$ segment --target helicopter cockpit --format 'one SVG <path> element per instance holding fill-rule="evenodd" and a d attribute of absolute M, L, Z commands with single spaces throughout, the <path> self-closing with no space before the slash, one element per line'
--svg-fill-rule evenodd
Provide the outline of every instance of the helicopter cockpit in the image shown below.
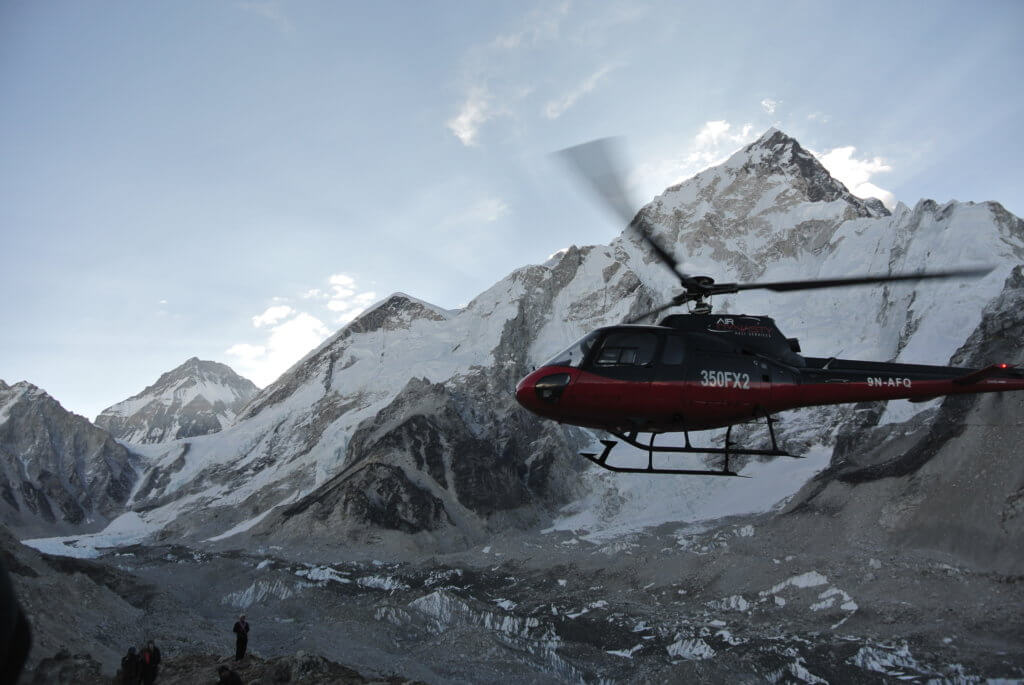
<path fill-rule="evenodd" d="M 540 368 L 551 366 L 558 366 L 580 368 L 592 348 L 594 344 L 601 334 L 601 330 L 596 330 L 578 340 L 564 350 L 555 355 L 540 365 Z"/>

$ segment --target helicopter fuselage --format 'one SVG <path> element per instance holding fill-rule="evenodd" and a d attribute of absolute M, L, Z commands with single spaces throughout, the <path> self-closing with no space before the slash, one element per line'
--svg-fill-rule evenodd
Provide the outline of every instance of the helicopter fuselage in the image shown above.
<path fill-rule="evenodd" d="M 720 314 L 696 315 L 669 315 L 657 326 L 619 325 L 597 329 L 523 379 L 515 389 L 519 404 L 539 416 L 568 424 L 623 433 L 694 431 L 729 426 L 798 407 L 896 399 L 925 400 L 952 394 L 1024 390 L 1024 374 L 1003 363 L 980 369 L 803 357 L 796 339 L 786 339 L 770 317 Z"/>

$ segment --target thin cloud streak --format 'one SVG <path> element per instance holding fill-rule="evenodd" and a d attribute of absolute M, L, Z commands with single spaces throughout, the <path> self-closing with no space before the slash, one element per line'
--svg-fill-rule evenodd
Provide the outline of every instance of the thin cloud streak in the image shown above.
<path fill-rule="evenodd" d="M 490 99 L 484 87 L 474 87 L 470 91 L 456 116 L 447 122 L 448 129 L 467 147 L 476 145 L 480 127 L 494 116 L 490 104 Z"/>
<path fill-rule="evenodd" d="M 604 77 L 616 67 L 610 65 L 601 68 L 589 76 L 575 88 L 557 100 L 548 101 L 544 109 L 544 113 L 547 118 L 553 120 L 558 118 L 574 105 L 582 97 L 593 91 Z"/>

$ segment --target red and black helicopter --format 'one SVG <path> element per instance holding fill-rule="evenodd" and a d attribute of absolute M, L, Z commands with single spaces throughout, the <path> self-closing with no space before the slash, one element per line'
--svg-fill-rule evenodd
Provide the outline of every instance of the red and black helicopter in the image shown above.
<path fill-rule="evenodd" d="M 680 281 L 683 291 L 666 304 L 632 318 L 628 323 L 595 329 L 521 380 L 516 389 L 517 402 L 534 414 L 566 424 L 607 431 L 620 440 L 648 452 L 647 467 L 614 466 L 607 461 L 616 441 L 602 439 L 603 454 L 581 454 L 611 472 L 736 476 L 728 461 L 732 455 L 791 456 L 776 443 L 772 414 L 798 407 L 898 399 L 923 402 L 943 395 L 1024 390 L 1024 373 L 1007 364 L 994 364 L 981 369 L 803 357 L 797 339 L 784 337 L 770 317 L 711 313 L 710 297 L 755 289 L 783 292 L 905 281 L 982 276 L 989 268 L 778 282 L 716 283 L 709 277 L 683 274 L 673 256 L 660 245 L 640 214 L 633 216 L 609 140 L 603 139 L 564 150 L 561 154 L 620 219 L 624 219 Z M 764 419 L 772 442 L 770 449 L 744 449 L 731 443 L 731 426 Z M 678 468 L 654 465 L 654 452 L 723 455 L 721 469 Z M 693 447 L 688 432 L 727 427 L 724 447 Z M 688 304 L 690 313 L 665 316 L 658 326 L 634 323 L 674 306 Z M 682 446 L 654 445 L 657 435 L 682 432 Z M 639 440 L 640 433 L 651 434 L 646 444 Z"/>

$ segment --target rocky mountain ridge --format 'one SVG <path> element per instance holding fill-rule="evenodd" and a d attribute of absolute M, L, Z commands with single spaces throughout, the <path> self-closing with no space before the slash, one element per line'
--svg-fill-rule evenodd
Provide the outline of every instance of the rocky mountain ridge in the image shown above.
<path fill-rule="evenodd" d="M 498 525 L 534 525 L 571 502 L 619 502 L 588 525 L 600 526 L 627 519 L 633 509 L 676 499 L 673 486 L 607 478 L 584 467 L 572 455 L 595 440 L 588 432 L 547 424 L 522 414 L 510 395 L 516 381 L 533 366 L 593 328 L 616 322 L 664 301 L 674 290 L 673 275 L 652 259 L 635 236 L 627 232 L 607 246 L 570 247 L 545 264 L 518 269 L 454 313 L 397 294 L 342 329 L 256 397 L 233 428 L 152 454 L 151 478 L 165 485 L 136 497 L 134 503 L 154 526 L 175 534 L 223 539 L 242 533 L 275 543 L 322 531 L 326 542 L 418 535 L 428 544 L 470 543 Z M 994 263 L 994 271 L 979 281 L 880 286 L 791 295 L 754 292 L 718 300 L 718 310 L 771 313 L 786 334 L 800 337 L 808 355 L 944 364 L 981 322 L 981 310 L 1001 292 L 1011 268 L 1024 260 L 1024 224 L 994 203 L 920 202 L 913 208 L 900 204 L 890 213 L 878 203 L 854 197 L 794 140 L 774 129 L 724 163 L 666 191 L 643 209 L 656 232 L 685 258 L 685 270 L 722 280 L 781 279 L 919 270 Z M 845 410 L 826 408 L 786 414 L 781 435 L 797 449 L 831 448 Z M 892 403 L 878 419 L 881 424 L 902 422 L 930 406 Z M 508 474 L 480 480 L 474 473 Z"/>
<path fill-rule="evenodd" d="M 584 466 L 572 455 L 594 443 L 593 433 L 543 422 L 519 410 L 510 393 L 517 380 L 556 350 L 594 328 L 619 321 L 665 300 L 674 290 L 673 275 L 649 256 L 636 237 L 628 231 L 607 246 L 569 247 L 544 264 L 519 268 L 458 311 L 448 311 L 400 293 L 385 299 L 322 344 L 250 401 L 233 426 L 216 433 L 136 447 L 149 465 L 129 504 L 160 535 L 219 541 L 242 535 L 273 543 L 322 538 L 329 545 L 389 539 L 395 545 L 452 548 L 482 540 L 497 528 L 531 526 L 558 518 L 561 507 L 591 512 L 587 527 L 619 526 L 653 508 L 667 520 L 681 513 L 665 503 L 677 500 L 676 485 L 608 477 Z M 794 140 L 772 129 L 732 158 L 665 192 L 640 211 L 685 260 L 685 270 L 726 280 L 775 279 L 930 269 L 994 262 L 996 269 L 980 281 L 878 286 L 789 296 L 754 292 L 743 295 L 743 311 L 771 312 L 785 334 L 801 336 L 806 354 L 944 364 L 981 323 L 981 310 L 1001 293 L 1009 270 L 1024 260 L 1024 223 L 995 204 L 921 202 L 912 209 L 900 204 L 893 211 L 853 196 Z M 787 413 L 780 435 L 794 450 L 831 450 L 847 413 L 839 407 Z M 879 426 L 902 422 L 930 406 L 893 402 L 873 417 Z M 732 296 L 715 303 L 719 310 L 736 310 Z M 687 486 L 698 501 L 709 496 L 695 483 Z"/>
<path fill-rule="evenodd" d="M 23 536 L 54 535 L 64 532 L 98 530 L 123 511 L 137 477 L 133 455 L 104 431 L 94 426 L 85 418 L 68 412 L 43 390 L 25 381 L 9 385 L 0 380 L 0 512 L 7 527 Z"/>

